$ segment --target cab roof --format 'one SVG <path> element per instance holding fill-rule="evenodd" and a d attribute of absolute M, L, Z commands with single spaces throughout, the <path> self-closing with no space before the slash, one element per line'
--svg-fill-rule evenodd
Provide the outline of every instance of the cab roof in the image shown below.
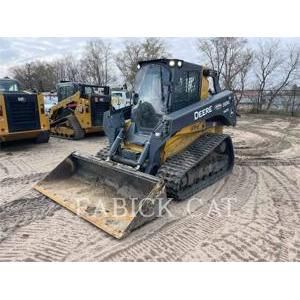
<path fill-rule="evenodd" d="M 58 84 L 59 85 L 63 85 L 74 84 L 80 86 L 86 86 L 97 87 L 104 88 L 109 86 L 98 85 L 85 83 L 72 81 L 65 80 L 61 80 Z"/>
<path fill-rule="evenodd" d="M 175 62 L 177 66 L 177 62 L 180 61 L 182 62 L 182 67 L 184 67 L 194 69 L 202 68 L 202 66 L 197 64 L 192 63 L 184 61 L 185 60 L 174 58 L 160 58 L 162 59 L 157 59 L 149 60 L 139 61 L 138 64 L 143 65 L 143 64 L 154 63 L 162 63 L 168 65 L 170 61 L 175 61 Z"/>
<path fill-rule="evenodd" d="M 0 81 L 3 82 L 15 82 L 19 84 L 19 81 L 15 79 L 7 77 L 3 77 L 5 78 L 0 78 Z"/>

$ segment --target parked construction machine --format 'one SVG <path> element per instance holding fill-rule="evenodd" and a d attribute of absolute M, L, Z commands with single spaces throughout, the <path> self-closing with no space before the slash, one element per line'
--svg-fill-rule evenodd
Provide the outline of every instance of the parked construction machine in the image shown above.
<path fill-rule="evenodd" d="M 0 80 L 0 144 L 7 142 L 25 139 L 35 139 L 36 142 L 41 143 L 48 142 L 49 138 L 49 120 L 45 114 L 44 99 L 42 94 L 38 93 L 21 90 L 21 86 L 17 80 L 6 77 Z"/>
<path fill-rule="evenodd" d="M 178 200 L 186 199 L 230 173 L 234 163 L 234 153 L 231 137 L 223 133 L 223 126 L 236 125 L 236 116 L 233 93 L 229 91 L 221 91 L 217 72 L 201 66 L 176 59 L 160 59 L 139 62 L 134 90 L 131 120 L 125 120 L 122 112 L 110 111 L 104 114 L 104 129 L 109 141 L 109 146 L 99 151 L 96 156 L 73 152 L 39 183 L 34 188 L 115 237 L 122 238 L 133 230 L 160 215 L 170 198 Z"/>
<path fill-rule="evenodd" d="M 57 86 L 58 103 L 52 107 L 49 114 L 51 134 L 58 137 L 78 140 L 84 138 L 86 134 L 99 132 L 103 132 L 103 118 L 104 112 L 110 109 L 111 103 L 110 88 L 106 86 L 93 85 L 68 81 L 61 81 Z"/>

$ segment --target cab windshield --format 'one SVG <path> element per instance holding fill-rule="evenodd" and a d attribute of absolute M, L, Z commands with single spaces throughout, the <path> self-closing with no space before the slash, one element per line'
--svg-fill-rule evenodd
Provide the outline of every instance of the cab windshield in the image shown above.
<path fill-rule="evenodd" d="M 10 80 L 0 80 L 0 91 L 5 92 L 18 92 L 20 89 L 19 85 L 16 81 Z"/>
<path fill-rule="evenodd" d="M 139 96 L 139 101 L 143 103 L 147 102 L 153 107 L 156 113 L 162 113 L 163 109 L 164 103 L 168 98 L 168 86 L 170 79 L 170 71 L 165 67 L 159 64 L 148 64 L 141 68 L 138 72 L 136 78 L 135 87 L 135 91 Z"/>

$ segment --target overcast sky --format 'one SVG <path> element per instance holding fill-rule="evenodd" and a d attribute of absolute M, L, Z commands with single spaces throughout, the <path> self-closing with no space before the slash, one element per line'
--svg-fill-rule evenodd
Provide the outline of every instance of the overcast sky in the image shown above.
<path fill-rule="evenodd" d="M 43 60 L 51 60 L 67 54 L 72 54 L 76 56 L 80 56 L 80 54 L 87 41 L 96 38 L 0 38 L 0 77 L 8 75 L 8 69 L 12 66 L 29 62 L 36 59 Z M 196 50 L 195 43 L 197 38 L 164 38 L 168 47 L 168 50 L 174 58 L 178 58 L 193 62 L 200 62 Z M 112 48 L 115 53 L 122 49 L 124 42 L 127 38 L 104 38 L 103 40 L 112 44 Z M 283 43 L 287 43 L 294 42 L 300 45 L 300 38 L 288 39 L 282 39 Z M 250 38 L 250 45 L 254 46 L 258 38 Z"/>

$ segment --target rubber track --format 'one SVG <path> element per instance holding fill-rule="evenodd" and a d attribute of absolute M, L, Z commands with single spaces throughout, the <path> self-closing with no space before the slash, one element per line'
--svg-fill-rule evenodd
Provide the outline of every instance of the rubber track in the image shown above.
<path fill-rule="evenodd" d="M 184 151 L 172 157 L 165 162 L 158 171 L 157 176 L 165 180 L 167 189 L 168 196 L 178 200 L 183 200 L 191 196 L 220 179 L 232 170 L 233 164 L 226 169 L 219 172 L 213 176 L 207 176 L 206 179 L 194 184 L 183 191 L 178 191 L 178 187 L 182 178 L 191 170 L 207 158 L 209 154 L 211 154 L 216 147 L 229 137 L 228 135 L 220 134 L 214 134 L 210 135 L 207 135 L 197 140 Z"/>
<path fill-rule="evenodd" d="M 108 156 L 109 151 L 110 147 L 111 146 L 107 146 L 103 148 L 97 152 L 96 157 L 100 158 L 102 160 L 106 160 L 106 159 Z"/>
<path fill-rule="evenodd" d="M 71 123 L 72 127 L 71 129 L 74 131 L 74 136 L 72 137 L 61 136 L 61 135 L 54 133 L 50 131 L 51 132 L 51 136 L 60 138 L 64 139 L 73 140 L 79 140 L 83 138 L 85 134 L 83 129 L 81 128 L 79 123 L 75 117 L 73 116 L 71 116 L 67 118 L 69 119 L 69 123 Z"/>
<path fill-rule="evenodd" d="M 188 171 L 197 166 L 197 164 L 209 155 L 219 145 L 228 137 L 228 135 L 220 134 L 215 134 L 211 135 L 207 135 L 199 139 L 190 146 L 184 151 L 167 160 L 158 171 L 157 176 L 165 180 L 167 189 L 168 196 L 177 199 L 185 199 L 195 194 L 195 193 L 212 184 L 223 177 L 232 170 L 232 166 L 218 173 L 214 176 L 209 177 L 198 184 L 194 184 L 185 191 L 178 194 L 177 189 L 181 179 Z M 96 156 L 104 160 L 108 157 L 109 145 L 98 152 Z"/>

